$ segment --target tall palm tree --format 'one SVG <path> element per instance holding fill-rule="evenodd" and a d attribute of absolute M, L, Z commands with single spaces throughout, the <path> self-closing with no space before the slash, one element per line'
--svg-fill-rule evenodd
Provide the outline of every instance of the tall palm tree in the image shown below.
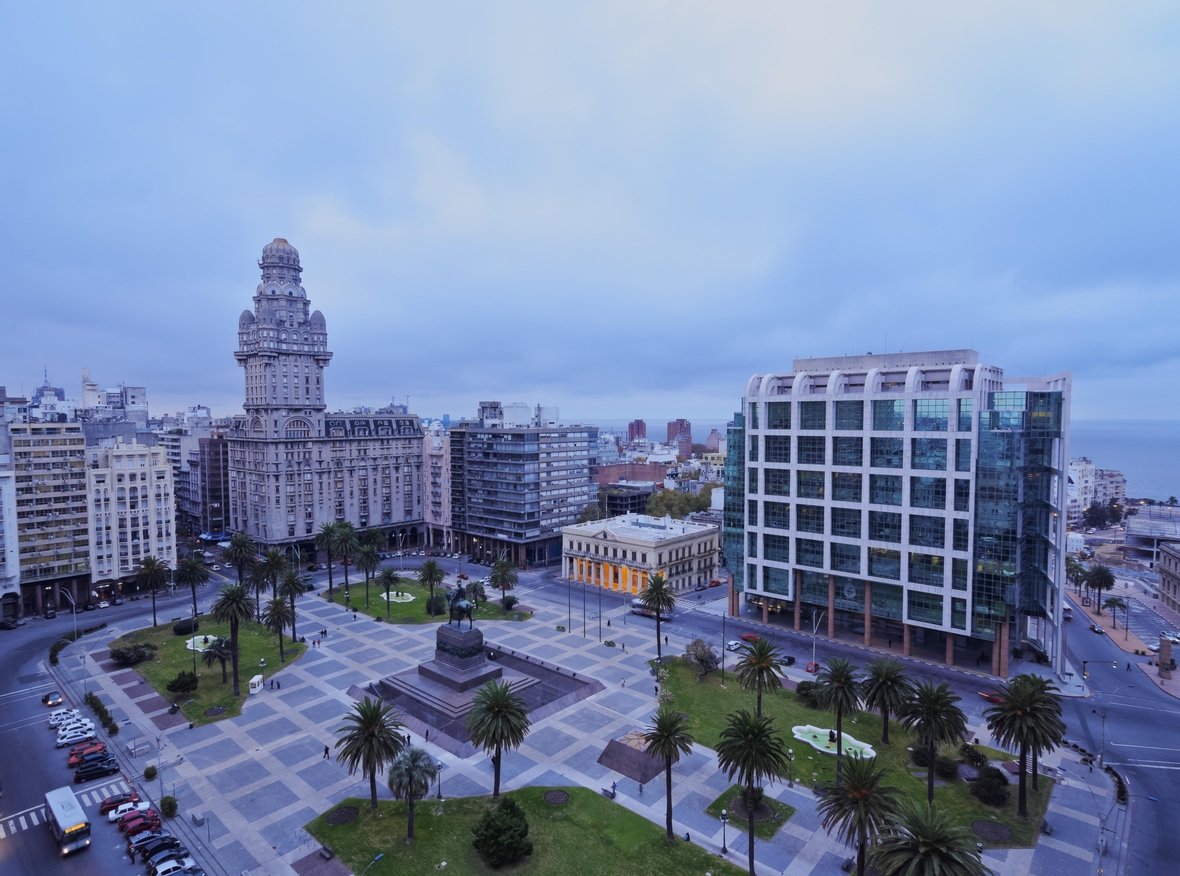
<path fill-rule="evenodd" d="M 673 840 L 672 767 L 674 763 L 678 762 L 682 754 L 690 754 L 694 740 L 690 732 L 687 718 L 677 710 L 672 709 L 669 703 L 662 703 L 644 735 L 646 745 L 646 753 L 650 756 L 664 761 L 666 770 L 666 824 L 668 840 Z"/>
<path fill-rule="evenodd" d="M 529 731 L 531 723 L 523 699 L 513 691 L 510 682 L 489 681 L 476 693 L 466 720 L 468 732 L 472 743 L 485 751 L 493 752 L 494 781 L 493 799 L 498 799 L 499 795 L 502 755 L 504 749 L 514 750 L 520 746 Z"/>
<path fill-rule="evenodd" d="M 237 584 L 242 585 L 244 570 L 255 562 L 257 555 L 257 546 L 253 539 L 245 532 L 236 532 L 231 536 L 229 547 L 224 550 L 223 555 L 225 561 L 236 567 L 237 575 Z"/>
<path fill-rule="evenodd" d="M 1102 614 L 1102 592 L 1112 590 L 1116 583 L 1115 577 L 1109 566 L 1099 564 L 1092 567 L 1086 575 L 1086 583 L 1090 589 L 1095 590 L 1096 600 L 1096 612 L 1100 617 Z"/>
<path fill-rule="evenodd" d="M 222 670 L 222 684 L 227 683 L 227 662 L 233 658 L 234 652 L 231 641 L 223 637 L 216 637 L 202 652 L 202 660 L 211 670 L 215 662 L 219 662 Z"/>
<path fill-rule="evenodd" d="M 269 583 L 262 571 L 261 564 L 255 563 L 250 568 L 247 574 L 247 586 L 253 595 L 256 614 L 255 621 L 261 624 L 261 613 L 263 602 L 263 597 Z"/>
<path fill-rule="evenodd" d="M 282 577 L 291 566 L 286 554 L 278 548 L 269 548 L 263 556 L 255 571 L 260 580 L 271 587 L 271 599 L 277 598 L 277 586 Z"/>
<path fill-rule="evenodd" d="M 817 807 L 825 830 L 830 833 L 836 827 L 840 839 L 849 844 L 855 843 L 857 850 L 857 875 L 864 876 L 868 841 L 871 836 L 887 832 L 896 818 L 901 795 L 899 789 L 883 784 L 886 770 L 877 768 L 876 758 L 852 757 L 845 765 L 842 785 L 824 782 L 819 789 L 820 796 Z"/>
<path fill-rule="evenodd" d="M 953 826 L 950 810 L 908 801 L 902 804 L 898 821 L 894 829 L 876 834 L 869 855 L 869 863 L 883 876 L 991 876 L 992 871 L 983 865 L 976 843 L 976 838 L 969 828 Z"/>
<path fill-rule="evenodd" d="M 347 766 L 350 776 L 360 769 L 363 775 L 369 779 L 371 796 L 371 811 L 377 811 L 377 774 L 400 755 L 405 746 L 404 738 L 398 731 L 404 729 L 394 708 L 366 697 L 363 702 L 354 704 L 352 711 L 344 717 L 345 724 L 337 729 L 336 733 L 340 736 L 335 745 L 339 751 L 335 758 Z"/>
<path fill-rule="evenodd" d="M 891 713 L 896 715 L 902 704 L 912 695 L 913 687 L 900 662 L 893 658 L 881 657 L 870 662 L 867 668 L 867 675 L 862 682 L 862 693 L 865 707 L 879 711 L 883 720 L 882 744 L 889 745 L 889 718 Z"/>
<path fill-rule="evenodd" d="M 296 600 L 305 594 L 305 581 L 299 574 L 297 570 L 289 568 L 283 575 L 278 588 L 278 596 L 289 601 L 291 614 L 290 618 L 291 632 L 291 639 L 297 642 L 296 623 Z"/>
<path fill-rule="evenodd" d="M 662 643 L 661 620 L 664 615 L 669 615 L 675 606 L 675 596 L 662 574 L 656 573 L 649 577 L 647 585 L 640 597 L 641 604 L 647 609 L 655 613 L 656 625 L 657 662 L 662 662 Z"/>
<path fill-rule="evenodd" d="M 508 590 L 512 589 L 517 585 L 519 578 L 518 572 L 511 560 L 505 558 L 494 563 L 489 577 L 493 587 L 501 590 L 503 604 Z M 508 610 L 505 605 L 504 611 Z"/>
<path fill-rule="evenodd" d="M 326 553 L 328 562 L 329 580 L 328 597 L 331 598 L 334 593 L 333 576 L 333 569 L 334 553 L 337 536 L 337 523 L 327 522 L 322 524 L 315 536 L 315 546 Z"/>
<path fill-rule="evenodd" d="M 428 752 L 421 748 L 411 747 L 406 749 L 395 759 L 389 768 L 388 785 L 397 800 L 403 798 L 407 801 L 408 815 L 407 842 L 414 842 L 414 814 L 415 800 L 426 796 L 438 773 L 438 768 Z"/>
<path fill-rule="evenodd" d="M 203 561 L 194 557 L 190 557 L 179 561 L 175 574 L 175 580 L 178 585 L 190 588 L 192 600 L 192 614 L 194 619 L 198 616 L 196 590 L 198 585 L 203 585 L 210 579 L 210 573 Z"/>
<path fill-rule="evenodd" d="M 384 568 L 378 574 L 376 580 L 379 585 L 384 588 L 387 608 L 387 620 L 391 615 L 391 608 L 390 593 L 391 589 L 397 586 L 398 579 L 395 571 L 388 568 Z"/>
<path fill-rule="evenodd" d="M 1033 791 L 1038 791 L 1038 763 L 1040 753 L 1054 750 L 1062 744 L 1064 739 L 1065 727 L 1062 717 L 1062 706 L 1059 689 L 1051 679 L 1030 673 L 1028 683 L 1037 690 L 1036 714 L 1040 717 L 1045 717 L 1030 747 L 1032 784 Z"/>
<path fill-rule="evenodd" d="M 349 567 L 353 558 L 360 547 L 359 536 L 356 530 L 351 523 L 345 521 L 337 524 L 336 534 L 333 552 L 338 560 L 342 561 L 344 572 L 344 581 L 345 591 L 349 589 L 348 577 Z"/>
<path fill-rule="evenodd" d="M 780 651 L 765 638 L 760 638 L 753 642 L 744 644 L 739 651 L 739 662 L 737 666 L 738 681 L 744 690 L 756 691 L 757 699 L 756 713 L 760 718 L 763 692 L 768 690 L 781 689 L 783 669 L 780 662 Z"/>
<path fill-rule="evenodd" d="M 357 552 L 355 561 L 358 569 L 365 574 L 365 610 L 369 609 L 369 583 L 372 575 L 380 565 L 380 558 L 375 547 L 369 543 L 361 546 Z"/>
<path fill-rule="evenodd" d="M 1117 631 L 1117 610 L 1123 610 L 1126 616 L 1128 605 L 1125 599 L 1116 596 L 1114 597 L 1109 597 L 1103 602 L 1103 606 L 1111 611 L 1113 627 Z"/>
<path fill-rule="evenodd" d="M 157 612 L 156 601 L 157 591 L 168 581 L 169 567 L 165 562 L 151 555 L 143 557 L 140 562 L 140 566 L 136 574 L 136 580 L 138 585 L 145 588 L 150 592 L 152 601 L 153 627 L 157 626 Z"/>
<path fill-rule="evenodd" d="M 434 588 L 441 585 L 445 577 L 445 573 L 438 562 L 432 559 L 424 562 L 418 573 L 417 579 L 420 584 L 429 588 L 428 610 L 433 618 L 434 613 L 433 608 Z"/>
<path fill-rule="evenodd" d="M 933 805 L 934 791 L 935 758 L 938 747 L 943 744 L 961 741 L 966 731 L 966 717 L 957 704 L 961 698 L 950 690 L 947 684 L 924 681 L 916 685 L 912 697 L 906 701 L 898 712 L 898 716 L 904 726 L 912 730 L 917 738 L 917 743 L 926 747 L 928 752 L 928 803 Z"/>
<path fill-rule="evenodd" d="M 239 626 L 242 621 L 249 621 L 255 610 L 255 602 L 244 586 L 236 584 L 222 586 L 217 600 L 213 603 L 210 614 L 216 623 L 228 623 L 230 632 L 233 679 L 233 694 L 235 698 L 240 696 L 239 663 Z"/>
<path fill-rule="evenodd" d="M 1066 574 L 1067 580 L 1075 586 L 1076 591 L 1080 594 L 1082 584 L 1085 578 L 1087 571 L 1083 563 L 1075 557 L 1067 554 L 1066 559 Z"/>
<path fill-rule="evenodd" d="M 856 677 L 854 667 L 846 658 L 832 658 L 816 676 L 817 690 L 817 698 L 821 707 L 836 714 L 836 734 L 837 748 L 836 771 L 836 786 L 839 787 L 842 779 L 842 721 L 845 714 L 853 715 L 860 709 L 862 694 L 860 681 Z"/>
<path fill-rule="evenodd" d="M 466 588 L 466 592 L 468 597 L 477 609 L 481 601 L 486 603 L 487 599 L 484 586 L 479 580 L 469 582 Z"/>
<path fill-rule="evenodd" d="M 1057 687 L 1028 674 L 1020 674 L 1007 683 L 1001 684 L 996 692 L 1001 701 L 985 710 L 984 714 L 994 738 L 1002 745 L 1019 748 L 1018 815 L 1027 819 L 1027 772 L 1029 752 L 1048 750 L 1065 731 L 1060 716 L 1060 706 L 1055 694 Z"/>
<path fill-rule="evenodd" d="M 285 663 L 284 638 L 284 630 L 286 626 L 294 622 L 294 610 L 285 598 L 279 597 L 269 600 L 262 614 L 262 622 L 270 630 L 277 633 L 279 641 L 280 659 L 281 663 Z"/>
<path fill-rule="evenodd" d="M 728 724 L 722 731 L 716 749 L 719 767 L 726 772 L 732 782 L 735 778 L 743 787 L 748 819 L 748 860 L 750 876 L 755 876 L 754 825 L 756 807 L 766 780 L 782 776 L 787 770 L 786 747 L 782 737 L 774 730 L 772 718 L 751 715 L 746 709 L 728 716 Z"/>

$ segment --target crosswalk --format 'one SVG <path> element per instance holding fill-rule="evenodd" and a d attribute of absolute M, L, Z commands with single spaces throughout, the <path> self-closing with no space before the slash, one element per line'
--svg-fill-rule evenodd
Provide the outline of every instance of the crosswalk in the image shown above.
<path fill-rule="evenodd" d="M 18 813 L 0 817 L 0 841 L 16 833 L 44 824 L 47 818 L 46 806 L 39 805 Z M 98 806 L 106 797 L 130 792 L 131 788 L 125 781 L 119 780 L 90 788 L 75 795 L 85 808 Z"/>

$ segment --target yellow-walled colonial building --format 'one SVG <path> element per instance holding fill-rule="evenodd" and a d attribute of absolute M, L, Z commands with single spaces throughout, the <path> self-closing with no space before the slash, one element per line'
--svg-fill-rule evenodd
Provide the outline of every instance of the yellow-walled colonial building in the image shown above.
<path fill-rule="evenodd" d="M 720 541 L 717 526 L 636 514 L 627 514 L 612 518 L 563 527 L 563 576 L 581 582 L 602 586 L 610 590 L 638 594 L 644 589 L 650 576 L 660 572 L 674 591 L 685 591 L 707 586 L 717 576 Z"/>

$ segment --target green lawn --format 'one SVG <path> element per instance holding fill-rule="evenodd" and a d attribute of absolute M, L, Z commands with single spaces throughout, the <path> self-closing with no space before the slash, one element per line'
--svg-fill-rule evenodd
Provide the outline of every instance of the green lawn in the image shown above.
<path fill-rule="evenodd" d="M 770 840 L 782 825 L 786 823 L 796 812 L 796 808 L 767 796 L 763 800 L 779 814 L 779 821 L 755 822 L 754 835 L 759 839 Z M 704 812 L 720 820 L 722 810 L 728 810 L 730 817 L 730 825 L 745 833 L 748 825 L 745 818 L 734 817 L 731 799 L 738 796 L 744 791 L 742 785 L 733 785 L 709 805 Z"/>
<path fill-rule="evenodd" d="M 191 721 L 199 725 L 240 714 L 242 704 L 248 695 L 249 679 L 259 672 L 259 660 L 266 659 L 265 677 L 269 680 L 281 667 L 278 642 L 275 634 L 261 625 L 250 623 L 239 627 L 241 699 L 233 698 L 232 666 L 227 663 L 228 680 L 223 686 L 220 663 L 215 663 L 212 669 L 205 666 L 198 653 L 196 662 L 199 687 L 191 697 L 194 702 L 182 704 L 181 712 Z M 175 636 L 172 631 L 172 623 L 130 633 L 111 644 L 112 648 L 140 642 L 148 642 L 158 647 L 154 660 L 133 666 L 162 696 L 171 701 L 175 696 L 167 690 L 167 683 L 175 678 L 180 671 L 192 671 L 192 652 L 184 646 L 189 636 Z M 230 637 L 228 625 L 215 625 L 205 617 L 201 619 L 197 635 Z M 307 647 L 285 638 L 284 650 L 287 664 L 298 659 Z M 215 706 L 222 706 L 227 710 L 219 716 L 206 717 L 204 711 Z"/>
<path fill-rule="evenodd" d="M 420 876 L 445 861 L 447 874 L 526 874 L 530 876 L 679 876 L 703 876 L 707 871 L 720 876 L 740 876 L 742 871 L 682 839 L 669 843 L 661 827 L 585 788 L 563 788 L 571 795 L 568 803 L 552 806 L 542 800 L 545 788 L 527 788 L 510 794 L 526 812 L 534 852 L 528 859 L 494 870 L 486 866 L 472 847 L 472 829 L 492 803 L 489 797 L 418 801 L 415 814 L 415 843 L 406 845 L 406 805 L 400 802 L 380 801 L 378 814 L 370 814 L 368 798 L 344 800 L 343 804 L 360 807 L 361 816 L 344 825 L 328 826 L 322 814 L 306 826 L 320 843 L 330 846 L 345 865 L 359 875 L 379 852 L 385 856 L 368 870 L 369 876 L 392 876 L 398 874 Z"/>
<path fill-rule="evenodd" d="M 726 672 L 726 689 L 721 689 L 720 672 L 712 672 L 699 683 L 695 680 L 695 668 L 679 663 L 669 665 L 666 686 L 673 694 L 672 706 L 688 716 L 696 741 L 714 749 L 729 714 L 743 708 L 755 712 L 756 696 L 741 689 L 734 673 Z M 968 793 L 968 784 L 958 779 L 935 789 L 935 803 L 953 813 L 956 823 L 968 827 L 973 820 L 999 820 L 1014 832 L 1009 846 L 1033 846 L 1051 794 L 1053 781 L 1041 776 L 1039 792 L 1034 794 L 1029 781 L 1029 820 L 1017 817 L 1017 787 L 1015 777 L 1011 777 L 1009 804 L 1002 808 L 987 807 Z M 776 726 L 795 753 L 794 781 L 813 787 L 819 781 L 834 781 L 835 759 L 793 738 L 791 728 L 798 725 L 835 728 L 835 714 L 806 708 L 790 690 L 763 695 L 763 713 L 776 718 Z M 857 740 L 874 746 L 879 764 L 887 769 L 888 782 L 912 799 L 926 801 L 926 772 L 914 777 L 911 773 L 920 771 L 909 762 L 911 738 L 892 718 L 890 722 L 890 746 L 881 745 L 882 723 L 880 716 L 864 712 L 852 719 L 845 717 L 842 730 Z M 993 759 L 1014 760 L 1012 754 L 984 748 Z M 943 753 L 957 758 L 957 753 L 948 747 Z"/>
<path fill-rule="evenodd" d="M 414 578 L 400 577 L 398 586 L 402 592 L 411 594 L 416 598 L 410 603 L 391 603 L 388 607 L 388 622 L 396 624 L 410 624 L 446 622 L 448 618 L 445 611 L 431 618 L 426 609 L 429 596 L 429 589 L 418 584 Z M 369 608 L 365 610 L 365 588 L 363 574 L 358 581 L 355 575 L 350 575 L 349 588 L 349 609 L 386 621 L 387 606 L 384 596 L 384 589 L 371 580 L 369 587 Z M 504 614 L 499 603 L 500 592 L 488 589 L 489 601 L 480 603 L 475 613 L 475 620 L 526 620 L 532 617 L 531 613 L 515 611 Z M 337 581 L 333 601 L 341 606 L 345 605 L 343 579 Z M 435 595 L 447 593 L 442 587 L 435 587 Z"/>

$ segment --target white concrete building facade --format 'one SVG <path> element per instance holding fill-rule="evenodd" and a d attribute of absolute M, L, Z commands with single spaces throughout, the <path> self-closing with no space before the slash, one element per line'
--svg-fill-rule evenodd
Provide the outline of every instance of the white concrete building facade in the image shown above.
<path fill-rule="evenodd" d="M 564 527 L 563 532 L 562 576 L 618 592 L 641 593 L 652 575 L 661 573 L 673 590 L 681 592 L 707 586 L 717 575 L 720 546 L 719 530 L 716 526 L 637 514 L 626 515 Z"/>
<path fill-rule="evenodd" d="M 20 613 L 20 575 L 16 507 L 15 476 L 13 472 L 0 470 L 0 617 L 5 619 L 18 617 Z"/>

